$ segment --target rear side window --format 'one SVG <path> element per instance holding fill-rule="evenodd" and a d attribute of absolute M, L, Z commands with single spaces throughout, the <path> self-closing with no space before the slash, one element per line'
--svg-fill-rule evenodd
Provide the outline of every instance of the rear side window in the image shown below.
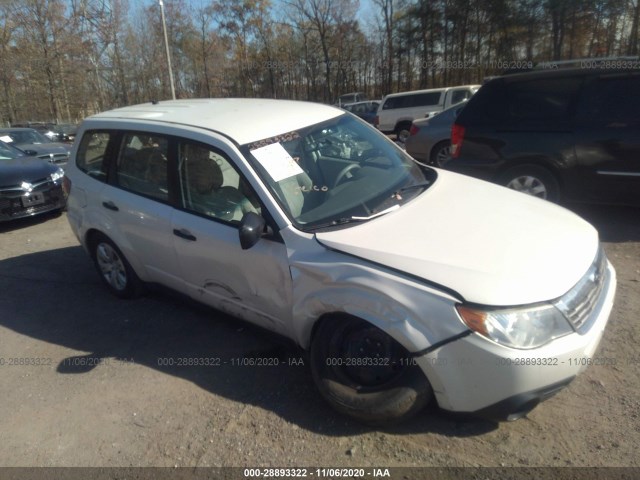
<path fill-rule="evenodd" d="M 580 76 L 567 77 L 539 78 L 515 81 L 506 77 L 497 78 L 484 85 L 476 94 L 472 96 L 456 121 L 462 125 L 505 125 L 513 128 L 524 127 L 550 127 L 573 117 L 575 110 L 576 100 L 584 78 Z"/>
<path fill-rule="evenodd" d="M 387 98 L 382 107 L 383 110 L 429 106 L 439 105 L 442 92 L 429 92 L 423 93 L 411 94 Z"/>
<path fill-rule="evenodd" d="M 137 133 L 124 134 L 118 158 L 116 172 L 116 184 L 125 189 L 162 201 L 168 201 L 168 184 L 167 180 L 168 158 L 168 140 L 161 136 Z"/>
<path fill-rule="evenodd" d="M 507 94 L 509 101 L 507 116 L 513 120 L 537 120 L 544 121 L 570 118 L 572 113 L 576 97 L 582 81 L 582 77 L 568 77 L 562 78 L 537 79 L 529 81 L 507 83 Z"/>
<path fill-rule="evenodd" d="M 107 176 L 107 165 L 105 159 L 107 147 L 113 134 L 112 132 L 87 131 L 84 135 L 80 143 L 76 157 L 76 164 L 79 169 L 92 177 L 104 182 L 106 182 Z"/>

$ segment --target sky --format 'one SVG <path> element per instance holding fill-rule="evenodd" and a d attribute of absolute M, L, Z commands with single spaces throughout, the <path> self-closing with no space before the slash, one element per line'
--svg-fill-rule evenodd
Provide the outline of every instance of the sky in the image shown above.
<path fill-rule="evenodd" d="M 360 22 L 362 28 L 366 28 L 374 23 L 374 18 L 379 15 L 375 10 L 372 0 L 360 0 L 359 2 L 358 19 Z M 210 3 L 210 0 L 188 0 L 186 1 L 196 8 L 199 8 Z M 148 0 L 144 3 L 148 4 L 153 3 L 158 3 L 158 0 Z M 276 5 L 283 2 L 281 0 L 272 0 L 273 4 Z M 173 0 L 163 0 L 165 6 Z"/>

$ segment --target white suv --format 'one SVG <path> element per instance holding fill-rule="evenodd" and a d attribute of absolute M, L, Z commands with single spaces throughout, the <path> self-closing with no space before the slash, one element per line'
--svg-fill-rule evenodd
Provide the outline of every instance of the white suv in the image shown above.
<path fill-rule="evenodd" d="M 228 99 L 167 101 L 117 109 L 88 118 L 81 125 L 67 172 L 68 216 L 71 227 L 92 258 L 107 289 L 121 297 L 134 297 L 146 282 L 162 284 L 238 317 L 289 337 L 308 352 L 313 378 L 324 398 L 338 410 L 365 422 L 380 424 L 404 420 L 434 398 L 443 410 L 477 413 L 500 419 L 516 419 L 570 382 L 582 370 L 598 346 L 612 306 L 616 283 L 615 273 L 599 245 L 597 232 L 577 216 L 555 205 L 484 182 L 419 165 L 389 140 L 356 117 L 330 106 L 290 101 Z M 263 114 L 277 110 L 277 118 Z"/>
<path fill-rule="evenodd" d="M 432 89 L 403 92 L 386 95 L 378 107 L 377 116 L 374 123 L 378 129 L 386 134 L 396 134 L 399 141 L 404 142 L 408 138 L 413 120 L 430 117 L 442 111 L 471 98 L 479 89 L 481 85 L 465 85 L 462 86 Z"/>

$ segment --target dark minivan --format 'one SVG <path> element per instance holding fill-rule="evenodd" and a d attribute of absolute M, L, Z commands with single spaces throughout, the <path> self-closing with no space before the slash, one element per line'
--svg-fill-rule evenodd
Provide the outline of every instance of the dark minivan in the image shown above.
<path fill-rule="evenodd" d="M 484 85 L 461 112 L 452 128 L 452 159 L 445 165 L 447 169 L 487 180 L 552 201 L 572 201 L 640 205 L 640 63 L 636 60 L 622 60 L 615 62 L 584 61 L 581 67 L 550 69 L 507 75 L 493 79 Z"/>

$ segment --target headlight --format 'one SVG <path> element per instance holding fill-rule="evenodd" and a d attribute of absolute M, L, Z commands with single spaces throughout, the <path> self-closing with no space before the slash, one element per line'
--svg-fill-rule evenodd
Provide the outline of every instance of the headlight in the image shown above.
<path fill-rule="evenodd" d="M 50 177 L 53 182 L 56 182 L 64 177 L 64 171 L 60 168 L 58 168 L 57 171 L 51 174 Z"/>
<path fill-rule="evenodd" d="M 574 331 L 564 315 L 555 307 L 551 305 L 504 309 L 496 309 L 486 310 L 460 305 L 456 307 L 462 319 L 469 328 L 502 345 L 520 349 L 529 349 L 541 346 L 556 338 L 569 334 Z"/>

